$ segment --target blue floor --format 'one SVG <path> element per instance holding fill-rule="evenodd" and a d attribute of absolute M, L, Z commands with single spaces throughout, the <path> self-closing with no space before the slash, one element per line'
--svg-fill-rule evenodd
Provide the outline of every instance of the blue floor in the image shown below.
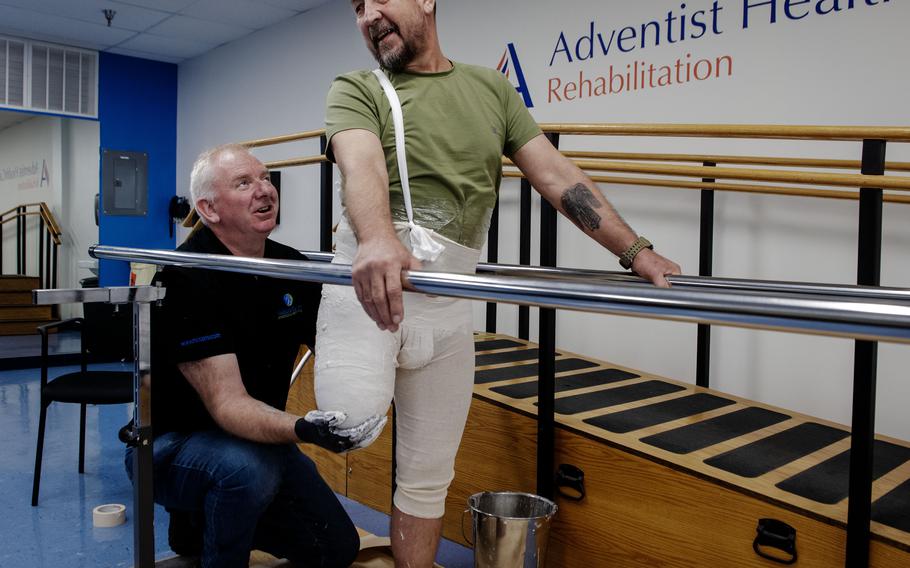
<path fill-rule="evenodd" d="M 85 473 L 78 475 L 78 405 L 54 403 L 49 407 L 39 505 L 33 508 L 30 503 L 39 407 L 39 383 L 37 370 L 27 369 L 0 371 L 0 446 L 3 452 L 0 462 L 0 567 L 33 568 L 83 568 L 128 567 L 133 565 L 132 489 L 123 468 L 123 445 L 117 438 L 117 430 L 130 419 L 131 405 L 89 406 L 87 419 Z M 343 503 L 357 526 L 378 535 L 388 536 L 388 516 L 342 497 Z M 92 508 L 105 503 L 121 503 L 127 505 L 127 523 L 116 528 L 93 528 Z M 444 540 L 437 561 L 446 568 L 468 568 L 474 565 L 470 549 Z M 167 514 L 156 505 L 155 514 L 156 559 L 173 556 L 167 545 Z M 52 368 L 52 376 L 73 368 Z M 113 363 L 104 367 L 121 368 Z"/>

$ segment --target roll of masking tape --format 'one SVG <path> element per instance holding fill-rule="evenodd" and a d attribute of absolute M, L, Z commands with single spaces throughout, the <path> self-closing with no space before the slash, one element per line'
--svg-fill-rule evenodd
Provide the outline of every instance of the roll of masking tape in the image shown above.
<path fill-rule="evenodd" d="M 93 526 L 102 528 L 118 526 L 126 522 L 126 507 L 121 504 L 107 504 L 98 506 L 93 509 Z"/>

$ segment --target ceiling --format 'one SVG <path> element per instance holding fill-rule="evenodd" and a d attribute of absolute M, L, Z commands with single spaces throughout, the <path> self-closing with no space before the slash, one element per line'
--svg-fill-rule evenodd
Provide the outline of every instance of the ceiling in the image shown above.
<path fill-rule="evenodd" d="M 195 57 L 219 46 L 283 21 L 330 0 L 0 0 L 0 34 L 56 43 L 124 55 L 175 63 Z M 104 13 L 106 9 L 116 11 L 109 26 Z"/>

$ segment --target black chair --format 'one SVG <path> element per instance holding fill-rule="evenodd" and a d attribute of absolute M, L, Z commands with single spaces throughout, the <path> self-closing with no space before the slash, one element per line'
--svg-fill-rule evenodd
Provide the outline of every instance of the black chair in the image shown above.
<path fill-rule="evenodd" d="M 37 327 L 42 340 L 41 365 L 40 413 L 31 504 L 36 507 L 38 499 L 47 410 L 51 402 L 76 403 L 81 405 L 78 470 L 80 474 L 84 473 L 86 405 L 117 404 L 133 402 L 133 373 L 128 371 L 106 371 L 92 370 L 88 368 L 90 353 L 87 348 L 88 339 L 85 318 L 73 318 Z M 48 332 L 53 329 L 60 331 L 69 330 L 78 330 L 80 335 L 80 367 L 78 371 L 63 374 L 48 381 L 49 358 L 48 353 Z"/>

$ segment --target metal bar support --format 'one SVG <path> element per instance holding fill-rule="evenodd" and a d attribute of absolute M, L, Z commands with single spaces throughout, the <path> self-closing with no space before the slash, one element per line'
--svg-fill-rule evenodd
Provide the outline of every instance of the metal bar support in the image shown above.
<path fill-rule="evenodd" d="M 499 240 L 499 227 L 500 205 L 499 195 L 497 194 L 496 202 L 491 215 L 490 228 L 488 233 L 487 254 L 488 262 L 493 263 L 498 262 Z M 491 333 L 496 333 L 497 329 L 497 304 L 494 302 L 488 302 L 486 306 L 486 332 Z"/>
<path fill-rule="evenodd" d="M 701 189 L 700 216 L 699 257 L 699 276 L 710 277 L 713 273 L 714 202 L 715 195 L 713 189 Z M 709 388 L 710 376 L 711 326 L 706 324 L 697 324 L 696 385 Z M 714 178 L 702 178 L 703 183 L 715 183 Z M 707 167 L 715 167 L 716 163 L 707 161 L 702 164 Z"/>
<path fill-rule="evenodd" d="M 871 511 L 872 473 L 875 426 L 875 400 L 877 376 L 877 342 L 856 340 L 855 347 L 848 508 L 846 563 L 847 568 L 868 567 Z M 857 281 L 859 285 L 879 286 L 880 282 L 882 227 L 882 205 L 883 193 L 881 189 L 860 189 Z M 864 140 L 862 151 L 862 173 L 866 175 L 884 175 L 886 144 L 884 140 Z"/>
<path fill-rule="evenodd" d="M 151 367 L 150 348 L 150 326 L 150 304 L 136 302 L 132 304 L 133 314 L 134 396 L 134 437 L 136 445 L 133 454 L 133 494 L 135 515 L 134 522 L 134 564 L 136 568 L 151 568 L 155 565 L 152 432 L 150 400 L 150 371 Z"/>
<path fill-rule="evenodd" d="M 89 288 L 54 290 L 33 290 L 33 302 L 37 305 L 52 305 L 68 303 L 86 303 L 103 302 L 119 304 L 132 303 L 133 317 L 133 382 L 134 400 L 132 440 L 135 445 L 133 457 L 134 559 L 134 568 L 151 568 L 155 566 L 152 446 L 152 432 L 150 398 L 151 359 L 150 354 L 150 303 L 164 298 L 165 289 L 151 286 L 135 287 Z"/>
<path fill-rule="evenodd" d="M 521 179 L 520 199 L 519 240 L 519 264 L 526 266 L 531 265 L 531 232 L 532 188 L 530 183 L 525 177 Z M 518 311 L 518 337 L 525 340 L 529 340 L 530 310 L 528 306 L 519 306 Z"/>
<path fill-rule="evenodd" d="M 548 308 L 539 308 L 539 356 L 537 454 L 537 494 L 552 499 L 554 495 L 555 421 L 555 376 L 556 330 L 556 310 Z M 544 266 L 556 266 L 557 258 L 557 210 L 547 201 L 541 198 L 540 225 L 540 263 Z M 557 149 L 559 144 L 559 134 L 547 134 L 548 139 Z"/>
<path fill-rule="evenodd" d="M 320 223 L 319 227 L 320 235 L 320 250 L 327 252 L 332 250 L 333 190 L 333 164 L 330 162 L 324 162 L 320 164 Z M 320 136 L 320 149 L 322 154 L 325 154 L 327 150 L 327 139 L 324 134 Z"/>

